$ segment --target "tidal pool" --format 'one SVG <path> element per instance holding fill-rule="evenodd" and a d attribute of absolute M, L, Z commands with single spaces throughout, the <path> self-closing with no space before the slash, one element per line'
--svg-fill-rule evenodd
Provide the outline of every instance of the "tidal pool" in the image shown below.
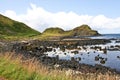
<path fill-rule="evenodd" d="M 94 65 L 98 64 L 109 67 L 113 69 L 117 69 L 115 70 L 120 71 L 120 43 L 116 43 L 116 40 L 111 40 L 111 43 L 110 43 L 103 45 L 92 45 L 84 46 L 84 49 L 83 46 L 78 46 L 79 49 L 73 49 L 71 50 L 65 49 L 65 51 L 63 51 L 59 48 L 52 48 L 54 49 L 50 52 L 46 52 L 45 54 L 46 54 L 50 57 L 56 57 L 58 54 L 59 58 L 60 59 L 71 60 L 73 58 L 80 63 L 82 63 L 91 65 L 95 66 Z M 76 52 L 78 53 L 75 53 Z"/>

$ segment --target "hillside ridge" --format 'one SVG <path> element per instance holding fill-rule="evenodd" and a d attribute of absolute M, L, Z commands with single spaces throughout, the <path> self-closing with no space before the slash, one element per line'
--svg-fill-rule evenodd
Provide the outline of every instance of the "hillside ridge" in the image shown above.
<path fill-rule="evenodd" d="M 5 16 L 0 14 L 0 39 L 5 38 L 7 35 L 7 38 L 12 36 L 12 38 L 16 38 L 14 37 L 20 38 L 24 37 L 27 38 L 35 36 L 35 38 L 40 38 L 38 37 L 42 38 L 46 38 L 51 37 L 51 38 L 56 37 L 65 37 L 68 36 L 66 37 L 70 36 L 69 37 L 73 36 L 71 37 L 76 36 L 93 36 L 100 35 L 98 32 L 98 31 L 90 29 L 92 28 L 86 24 L 84 24 L 80 26 L 74 28 L 70 30 L 65 30 L 59 27 L 53 27 L 47 28 L 41 33 L 35 30 L 23 23 L 18 21 L 13 20 Z"/>
<path fill-rule="evenodd" d="M 66 31 L 58 27 L 53 27 L 45 29 L 43 33 L 42 34 L 42 35 L 56 36 L 94 36 L 101 35 L 97 32 L 99 31 L 93 30 L 90 28 L 91 27 L 85 24 L 82 25 L 77 27 L 75 27 L 75 28 L 70 30 L 66 30 Z M 57 35 L 55 35 L 55 34 L 56 34 Z"/>
<path fill-rule="evenodd" d="M 39 34 L 41 33 L 31 28 L 25 24 L 21 22 L 16 21 L 9 18 L 0 14 L 0 35 L 9 36 L 24 36 L 29 35 L 30 36 Z"/>

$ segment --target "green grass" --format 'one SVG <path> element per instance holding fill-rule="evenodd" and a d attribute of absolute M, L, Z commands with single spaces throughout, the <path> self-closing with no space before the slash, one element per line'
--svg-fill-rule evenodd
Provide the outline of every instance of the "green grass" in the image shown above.
<path fill-rule="evenodd" d="M 42 33 L 41 37 L 58 37 L 67 36 L 69 34 L 67 32 L 60 28 L 56 27 L 52 28 L 48 28 Z"/>
<path fill-rule="evenodd" d="M 12 80 L 64 80 L 62 79 L 66 80 L 68 79 L 63 78 L 65 77 L 61 75 L 61 76 L 52 75 L 53 72 L 54 75 L 55 71 L 49 72 L 48 72 L 47 68 L 43 67 L 45 66 L 40 65 L 39 67 L 38 63 L 39 62 L 34 59 L 27 60 L 25 61 L 26 62 L 22 61 L 22 57 L 20 56 L 19 56 L 15 58 L 15 56 L 13 56 L 13 54 L 6 53 L 5 55 L 1 55 L 0 58 L 0 76 L 4 77 L 5 79 Z"/>
<path fill-rule="evenodd" d="M 120 80 L 120 75 L 115 74 L 115 75 L 106 74 L 102 75 L 104 74 L 97 74 L 93 73 L 85 74 L 84 73 L 77 75 L 66 75 L 66 71 L 64 69 L 63 71 L 57 70 L 50 70 L 46 67 L 42 65 L 39 61 L 34 58 L 25 60 L 23 60 L 23 56 L 21 55 L 15 56 L 14 53 L 6 53 L 2 54 L 1 52 L 0 59 L 0 77 L 4 78 L 4 80 Z"/>
<path fill-rule="evenodd" d="M 79 26 L 71 30 L 65 31 L 63 29 L 55 27 L 56 28 L 48 28 L 42 33 L 41 37 L 53 37 L 51 36 L 55 37 L 60 36 L 58 37 L 72 36 L 89 36 L 98 35 L 99 33 L 97 31 L 93 30 L 87 25 L 83 25 Z"/>
<path fill-rule="evenodd" d="M 63 29 L 56 27 L 48 28 L 42 33 L 39 32 L 31 28 L 25 24 L 11 19 L 5 16 L 1 15 L 0 16 L 0 40 L 19 40 L 23 39 L 21 40 L 28 39 L 26 40 L 31 39 L 37 39 L 44 40 L 48 40 L 53 38 L 54 41 L 55 37 L 59 37 L 74 36 L 85 36 L 98 35 L 99 33 L 97 31 L 93 30 L 87 25 L 82 25 L 75 28 L 71 30 L 65 31 Z"/>
<path fill-rule="evenodd" d="M 7 36 L 31 36 L 38 35 L 41 33 L 31 28 L 25 24 L 11 19 L 2 15 L 0 15 L 0 35 Z"/>
<path fill-rule="evenodd" d="M 98 35 L 100 34 L 96 31 L 91 29 L 90 26 L 84 24 L 84 25 L 79 26 L 75 28 L 72 30 L 70 31 L 73 33 L 75 34 L 73 35 L 80 36 L 91 36 Z"/>

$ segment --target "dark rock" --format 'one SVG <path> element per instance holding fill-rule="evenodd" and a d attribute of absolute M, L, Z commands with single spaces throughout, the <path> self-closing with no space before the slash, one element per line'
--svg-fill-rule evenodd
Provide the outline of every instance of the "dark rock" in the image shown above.
<path fill-rule="evenodd" d="M 95 61 L 99 61 L 99 57 L 97 55 L 95 58 Z"/>
<path fill-rule="evenodd" d="M 100 62 L 101 64 L 105 64 L 106 61 L 105 60 L 101 60 Z"/>
<path fill-rule="evenodd" d="M 72 51 L 71 53 L 78 54 L 80 52 L 76 51 Z"/>

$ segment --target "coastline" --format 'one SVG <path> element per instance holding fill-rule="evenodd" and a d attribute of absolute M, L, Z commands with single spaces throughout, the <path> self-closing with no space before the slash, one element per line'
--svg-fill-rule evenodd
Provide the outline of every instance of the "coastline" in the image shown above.
<path fill-rule="evenodd" d="M 66 69 L 66 70 L 70 69 L 84 73 L 100 73 L 104 74 L 106 72 L 110 72 L 110 74 L 120 74 L 120 72 L 119 72 L 114 69 L 109 68 L 111 67 L 107 67 L 97 64 L 94 66 L 82 63 L 77 62 L 79 61 L 71 60 L 59 60 L 58 57 L 50 57 L 44 54 L 44 52 L 50 51 L 52 50 L 51 46 L 55 48 L 55 47 L 59 47 L 66 46 L 66 48 L 71 49 L 75 49 L 78 45 L 81 46 L 89 45 L 102 44 L 110 43 L 110 40 L 106 39 L 81 39 L 77 40 L 72 39 L 70 40 L 53 41 L 41 41 L 37 40 L 27 41 L 19 41 L 21 42 L 17 41 L 9 42 L 7 43 L 1 42 L 1 44 L 3 48 L 1 48 L 1 50 L 3 49 L 3 51 L 0 52 L 15 52 L 15 54 L 23 54 L 25 57 L 26 58 L 34 57 L 38 59 L 40 62 L 49 67 L 51 68 L 49 69 L 56 69 L 56 68 L 61 70 Z M 68 47 L 72 45 L 74 47 L 70 48 L 72 47 Z M 55 65 L 60 65 L 57 67 L 55 67 Z"/>

